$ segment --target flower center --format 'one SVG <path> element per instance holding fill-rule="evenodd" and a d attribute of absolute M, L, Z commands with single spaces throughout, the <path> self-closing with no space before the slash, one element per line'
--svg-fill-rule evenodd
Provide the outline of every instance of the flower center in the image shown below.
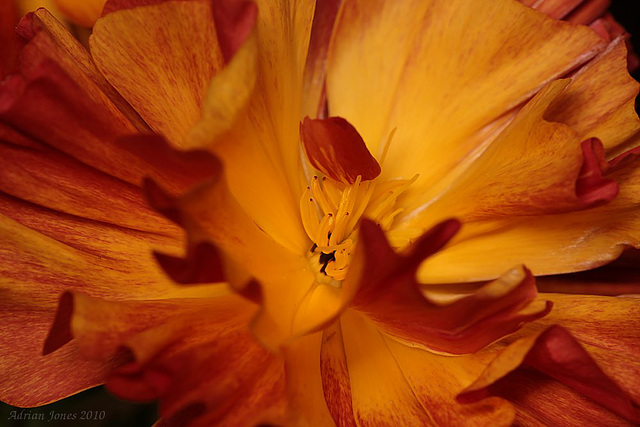
<path fill-rule="evenodd" d="M 310 264 L 314 272 L 318 283 L 329 284 L 339 287 L 346 276 L 356 239 L 360 219 L 364 216 L 376 222 L 386 231 L 390 229 L 395 217 L 402 212 L 403 208 L 396 208 L 396 202 L 399 195 L 417 179 L 417 175 L 410 180 L 397 179 L 380 182 L 376 179 L 363 183 L 359 175 L 353 184 L 347 185 L 326 177 L 313 176 L 300 201 L 300 210 L 305 231 L 313 243 L 307 255 Z"/>

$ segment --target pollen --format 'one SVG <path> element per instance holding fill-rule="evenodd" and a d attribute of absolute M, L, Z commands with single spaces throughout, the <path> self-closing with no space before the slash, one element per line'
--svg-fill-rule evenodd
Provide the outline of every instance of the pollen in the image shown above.
<path fill-rule="evenodd" d="M 300 200 L 300 211 L 305 231 L 312 242 L 307 258 L 315 274 L 317 282 L 339 287 L 346 276 L 355 246 L 360 219 L 366 217 L 376 222 L 387 232 L 392 226 L 394 219 L 404 211 L 400 208 L 396 208 L 396 203 L 399 196 L 417 179 L 417 175 L 410 179 L 396 179 L 378 182 L 378 178 L 363 182 L 359 175 L 351 186 L 326 177 L 316 176 L 312 177 Z"/>

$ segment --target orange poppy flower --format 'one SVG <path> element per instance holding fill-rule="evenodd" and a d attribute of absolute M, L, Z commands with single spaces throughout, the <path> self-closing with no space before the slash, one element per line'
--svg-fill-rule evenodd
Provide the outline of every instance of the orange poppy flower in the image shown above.
<path fill-rule="evenodd" d="M 20 69 L 0 86 L 0 196 L 2 301 L 1 400 L 24 407 L 43 404 L 104 382 L 116 396 L 136 401 L 160 400 L 161 425 L 191 425 L 280 423 L 314 425 L 394 424 L 399 425 L 619 424 L 640 421 L 638 307 L 636 298 L 537 293 L 533 276 L 569 273 L 601 266 L 640 242 L 637 153 L 639 120 L 632 107 L 639 86 L 628 74 L 624 36 L 608 40 L 585 26 L 558 21 L 515 2 L 490 0 L 295 2 L 240 2 L 109 0 L 92 33 L 90 55 L 43 9 L 27 16 L 19 23 Z"/>

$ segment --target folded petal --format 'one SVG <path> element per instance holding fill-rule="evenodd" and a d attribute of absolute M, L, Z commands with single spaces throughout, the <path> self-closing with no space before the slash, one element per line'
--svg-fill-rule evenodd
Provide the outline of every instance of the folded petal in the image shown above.
<path fill-rule="evenodd" d="M 215 34 L 215 29 L 209 4 L 205 2 L 170 2 L 109 13 L 95 24 L 90 42 L 92 55 L 98 67 L 107 79 L 112 84 L 155 131 L 164 135 L 174 144 L 179 146 L 190 128 L 199 120 L 203 98 L 208 82 L 223 65 L 223 59 Z"/>
<path fill-rule="evenodd" d="M 520 328 L 523 323 L 543 316 L 551 309 L 548 303 L 532 304 L 536 294 L 533 278 L 525 268 L 513 269 L 497 280 L 480 287 L 477 291 L 448 301 L 436 299 L 437 295 L 429 291 L 423 293 L 415 277 L 415 272 L 423 259 L 439 250 L 457 230 L 458 225 L 454 220 L 437 225 L 401 254 L 396 254 L 389 245 L 380 229 L 370 222 L 362 222 L 359 239 L 365 254 L 361 276 L 356 276 L 360 284 L 351 304 L 352 308 L 365 315 L 381 330 L 401 341 L 432 350 L 456 354 L 475 352 L 499 338 Z M 343 286 L 350 286 L 348 276 Z"/>
<path fill-rule="evenodd" d="M 285 368 L 289 406 L 288 424 L 305 425 L 332 425 L 333 420 L 327 406 L 323 386 L 321 371 L 321 349 L 323 345 L 323 332 L 318 332 L 297 339 L 284 350 L 285 362 Z"/>
<path fill-rule="evenodd" d="M 420 178 L 407 191 L 423 202 L 420 196 L 479 146 L 484 139 L 476 137 L 482 129 L 527 99 L 547 82 L 584 62 L 602 48 L 603 42 L 590 30 L 550 19 L 515 2 L 478 1 L 470 5 L 464 1 L 438 1 L 369 2 L 347 2 L 343 5 L 330 48 L 327 87 L 330 114 L 347 118 L 360 133 L 374 155 L 379 156 L 392 129 L 397 127 L 381 176 L 389 178 L 420 173 Z"/>

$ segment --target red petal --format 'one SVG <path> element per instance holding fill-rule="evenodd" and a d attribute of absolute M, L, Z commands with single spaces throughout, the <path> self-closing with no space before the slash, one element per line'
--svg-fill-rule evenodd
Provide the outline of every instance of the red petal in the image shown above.
<path fill-rule="evenodd" d="M 187 258 L 176 257 L 156 252 L 154 252 L 155 258 L 166 273 L 176 282 L 182 284 L 211 283 L 223 282 L 224 278 L 222 260 L 218 250 L 212 244 L 205 242 L 188 246 Z"/>
<path fill-rule="evenodd" d="M 614 181 L 603 177 L 603 173 L 606 171 L 607 165 L 604 155 L 604 149 L 602 144 L 597 138 L 592 138 L 581 143 L 583 155 L 583 162 L 578 179 L 576 181 L 576 194 L 581 203 L 588 205 L 608 202 L 614 199 L 618 193 L 618 184 Z"/>
<path fill-rule="evenodd" d="M 14 30 L 15 26 L 18 21 L 18 14 L 13 1 L 0 1 L 0 45 L 2 48 L 0 51 L 0 81 L 8 74 L 14 71 L 17 61 L 16 39 Z"/>
<path fill-rule="evenodd" d="M 519 329 L 524 322 L 531 321 L 547 314 L 551 307 L 550 303 L 528 309 L 536 294 L 534 280 L 529 271 L 525 269 L 511 271 L 502 278 L 487 284 L 474 293 L 446 305 L 440 305 L 431 301 L 423 294 L 415 276 L 418 267 L 425 258 L 440 250 L 458 230 L 460 224 L 454 220 L 445 221 L 428 231 L 402 254 L 396 254 L 389 245 L 382 230 L 372 222 L 364 220 L 361 225 L 359 238 L 365 257 L 363 273 L 359 280 L 360 286 L 352 304 L 353 308 L 365 314 L 377 323 L 379 327 L 395 337 L 414 343 L 419 343 L 433 350 L 459 354 L 477 351 L 500 338 Z M 343 285 L 348 286 L 349 276 Z"/>
<path fill-rule="evenodd" d="M 216 31 L 218 40 L 224 59 L 228 63 L 237 51 L 248 38 L 255 25 L 258 13 L 258 7 L 253 1 L 234 0 L 212 1 L 212 9 L 216 26 Z"/>
<path fill-rule="evenodd" d="M 332 117 L 325 119 L 312 119 L 305 117 L 300 127 L 300 133 L 308 159 L 314 167 L 333 179 L 346 184 L 353 184 L 356 180 L 357 176 L 361 176 L 363 181 L 374 179 L 381 173 L 380 165 L 368 150 L 362 138 L 354 127 L 344 119 L 339 117 Z"/>
<path fill-rule="evenodd" d="M 326 103 L 326 89 L 325 85 L 326 73 L 326 67 L 329 43 L 335 20 L 343 0 L 330 0 L 330 1 L 317 2 L 315 10 L 312 27 L 304 78 L 304 90 L 305 96 L 303 110 L 303 115 L 307 114 L 313 117 L 322 118 L 326 117 L 325 113 Z"/>

